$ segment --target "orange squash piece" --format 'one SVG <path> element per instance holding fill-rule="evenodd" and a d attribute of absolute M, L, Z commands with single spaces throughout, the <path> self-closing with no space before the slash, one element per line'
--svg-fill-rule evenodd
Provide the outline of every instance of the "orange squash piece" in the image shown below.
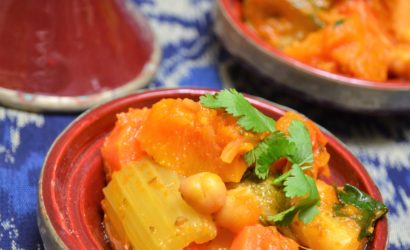
<path fill-rule="evenodd" d="M 113 172 L 117 171 L 126 166 L 131 162 L 139 159 L 146 155 L 140 146 L 138 141 L 136 139 L 141 127 L 141 125 L 146 118 L 149 111 L 149 109 L 145 108 L 143 109 L 131 109 L 126 113 L 121 113 L 117 115 L 117 121 L 114 128 L 110 134 L 105 140 L 104 144 L 101 151 L 104 161 L 105 171 L 109 180 Z"/>
<path fill-rule="evenodd" d="M 221 111 L 212 109 L 204 108 L 197 102 L 187 99 L 164 99 L 153 105 L 142 127 L 137 139 L 144 151 L 162 166 L 176 171 L 180 174 L 186 176 L 206 171 L 218 174 L 224 182 L 239 182 L 247 167 L 241 156 L 246 152 L 252 149 L 254 145 L 258 142 L 258 137 L 251 133 L 246 132 L 236 124 L 236 120 L 230 116 Z"/>

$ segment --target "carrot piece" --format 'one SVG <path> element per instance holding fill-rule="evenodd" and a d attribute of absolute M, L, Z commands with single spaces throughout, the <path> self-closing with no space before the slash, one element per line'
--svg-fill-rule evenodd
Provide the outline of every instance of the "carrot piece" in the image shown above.
<path fill-rule="evenodd" d="M 194 242 L 192 243 L 183 249 L 186 250 L 204 250 L 207 244 L 208 243 L 198 244 Z"/>
<path fill-rule="evenodd" d="M 245 227 L 237 234 L 232 243 L 230 250 L 279 250 L 297 250 L 299 246 L 295 241 L 282 235 L 277 231 L 276 227 L 265 227 L 261 225 L 254 225 Z"/>

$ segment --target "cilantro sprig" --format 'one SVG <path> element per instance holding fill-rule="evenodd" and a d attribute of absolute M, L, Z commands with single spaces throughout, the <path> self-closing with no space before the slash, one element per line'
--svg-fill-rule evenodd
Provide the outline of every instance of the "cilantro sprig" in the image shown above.
<path fill-rule="evenodd" d="M 289 198 L 299 198 L 299 201 L 293 206 L 275 215 L 267 217 L 267 220 L 281 225 L 289 225 L 297 213 L 299 219 L 305 223 L 312 221 L 319 211 L 317 207 L 320 203 L 320 199 L 315 182 L 312 177 L 305 174 L 303 170 L 307 169 L 313 161 L 312 147 L 309 133 L 303 122 L 296 120 L 291 122 L 288 130 L 289 136 L 281 132 L 276 130 L 274 120 L 264 115 L 250 104 L 244 97 L 244 96 L 233 89 L 228 90 L 223 90 L 213 95 L 209 94 L 200 97 L 200 101 L 203 106 L 210 108 L 221 108 L 238 119 L 238 124 L 246 130 L 257 133 L 270 132 L 270 135 L 263 140 L 252 150 L 245 154 L 244 158 L 248 165 L 255 165 L 255 174 L 261 179 L 266 179 L 269 174 L 270 166 L 275 162 L 281 158 L 287 158 L 292 164 L 291 169 L 276 179 L 275 184 L 279 184 L 283 183 L 285 195 Z"/>
<path fill-rule="evenodd" d="M 223 108 L 228 113 L 239 119 L 238 120 L 238 124 L 246 130 L 252 131 L 256 133 L 260 133 L 268 131 L 271 132 L 275 131 L 275 121 L 269 117 L 265 116 L 265 115 L 255 108 L 245 99 L 243 95 L 239 93 L 234 89 L 227 89 L 216 93 L 215 95 L 207 94 L 200 97 L 200 102 L 204 107 L 213 108 Z"/>
<path fill-rule="evenodd" d="M 272 164 L 281 158 L 285 157 L 292 162 L 300 166 L 306 163 L 312 163 L 313 157 L 311 142 L 309 133 L 303 123 L 297 119 L 291 122 L 288 130 L 289 132 L 289 136 L 287 136 L 283 133 L 279 131 L 276 131 L 267 137 L 257 145 L 255 149 L 245 154 L 245 160 L 249 166 L 250 165 L 255 164 L 255 173 L 259 178 L 264 179 L 268 176 L 270 167 Z"/>
<path fill-rule="evenodd" d="M 285 157 L 292 163 L 291 169 L 274 180 L 274 184 L 278 185 L 283 183 L 285 196 L 289 198 L 300 198 L 300 200 L 293 206 L 275 215 L 267 217 L 267 221 L 273 222 L 282 226 L 286 226 L 290 224 L 297 213 L 299 220 L 306 224 L 311 222 L 319 212 L 318 207 L 320 204 L 320 197 L 314 179 L 304 173 L 304 170 L 310 168 L 313 161 L 313 155 L 311 142 L 309 133 L 302 121 L 295 120 L 290 123 L 288 131 L 290 137 L 286 137 L 288 145 L 286 154 L 281 154 L 278 158 Z"/>
<path fill-rule="evenodd" d="M 296 145 L 289 140 L 286 135 L 278 131 L 275 131 L 258 144 L 255 148 L 249 152 L 245 154 L 244 158 L 247 164 L 251 165 L 255 164 L 255 174 L 261 179 L 266 179 L 269 173 L 270 167 L 273 163 L 280 159 L 280 158 L 290 156 L 292 152 L 296 151 Z"/>
<path fill-rule="evenodd" d="M 283 184 L 284 188 L 285 196 L 289 198 L 296 198 L 294 197 L 303 198 L 293 206 L 277 214 L 272 216 L 268 216 L 267 221 L 275 223 L 282 226 L 286 226 L 290 224 L 298 212 L 298 217 L 303 223 L 307 224 L 311 222 L 319 212 L 318 206 L 320 205 L 320 197 L 314 179 L 308 175 L 305 174 L 302 169 L 298 164 L 293 164 L 290 170 L 284 174 L 290 175 L 285 180 Z"/>

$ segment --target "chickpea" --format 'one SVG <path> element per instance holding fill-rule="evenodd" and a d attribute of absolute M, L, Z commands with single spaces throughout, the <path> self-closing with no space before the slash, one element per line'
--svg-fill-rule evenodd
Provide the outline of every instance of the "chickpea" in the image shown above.
<path fill-rule="evenodd" d="M 216 174 L 208 172 L 203 172 L 188 177 L 181 182 L 179 190 L 183 198 L 187 203 L 200 212 L 205 214 L 209 214 L 213 213 L 217 211 L 224 205 L 226 198 L 226 188 L 224 183 L 220 177 Z"/>
<path fill-rule="evenodd" d="M 256 196 L 250 188 L 244 187 L 239 187 L 234 189 L 228 190 L 225 204 L 215 215 L 215 221 L 217 225 L 230 230 L 233 232 L 239 232 L 243 227 L 256 224 L 259 222 L 259 217 L 261 214 L 261 209 L 258 201 Z"/>

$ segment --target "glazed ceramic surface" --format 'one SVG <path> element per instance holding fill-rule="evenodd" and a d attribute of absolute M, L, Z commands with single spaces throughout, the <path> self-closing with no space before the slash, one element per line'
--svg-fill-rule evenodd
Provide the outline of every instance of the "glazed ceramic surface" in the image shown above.
<path fill-rule="evenodd" d="M 255 32 L 246 24 L 243 21 L 241 11 L 241 0 L 218 0 L 216 5 L 215 16 L 215 31 L 227 50 L 233 55 L 237 57 L 253 68 L 269 78 L 277 84 L 303 95 L 321 102 L 331 104 L 338 107 L 350 110 L 371 111 L 406 111 L 410 110 L 410 82 L 374 82 L 352 78 L 324 71 L 302 63 L 284 54 L 280 51 L 270 46 L 257 36 Z"/>
<path fill-rule="evenodd" d="M 159 62 L 160 52 L 158 45 L 148 23 L 132 2 L 125 0 L 45 0 L 40 4 L 16 0 L 5 0 L 0 3 L 0 102 L 15 107 L 33 110 L 69 111 L 78 110 L 83 110 L 98 103 L 104 102 L 129 93 L 148 84 L 154 74 Z"/>
<path fill-rule="evenodd" d="M 100 203 L 103 197 L 102 189 L 106 184 L 100 149 L 105 138 L 114 126 L 117 113 L 126 112 L 130 107 L 137 108 L 148 107 L 163 98 L 189 98 L 195 100 L 208 91 L 204 89 L 164 89 L 139 93 L 115 100 L 93 109 L 76 119 L 55 141 L 48 154 L 43 167 L 39 183 L 39 199 L 38 222 L 44 245 L 49 249 L 59 249 L 63 248 L 80 249 L 109 248 L 102 222 L 103 215 Z M 377 188 L 362 165 L 348 150 L 340 141 L 328 132 L 324 131 L 329 141 L 327 148 L 331 156 L 330 164 L 331 176 L 330 180 L 340 185 L 350 183 L 357 186 L 375 198 L 381 201 L 381 196 Z M 283 115 L 287 108 L 255 97 L 247 96 L 251 103 L 265 114 L 276 119 Z M 377 223 L 374 240 L 369 244 L 369 249 L 385 250 L 387 239 L 387 221 L 384 217 Z"/>

